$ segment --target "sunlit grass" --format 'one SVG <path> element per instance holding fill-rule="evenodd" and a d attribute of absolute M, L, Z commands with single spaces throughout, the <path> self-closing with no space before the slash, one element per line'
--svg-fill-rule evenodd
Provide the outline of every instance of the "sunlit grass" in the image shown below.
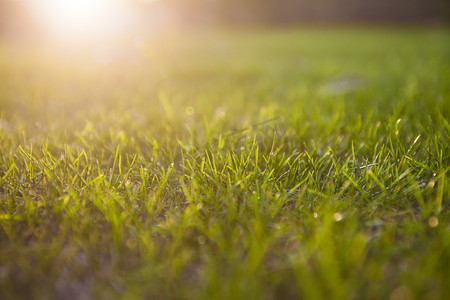
<path fill-rule="evenodd" d="M 157 299 L 164 298 L 219 299 L 297 298 L 314 299 L 389 299 L 444 299 L 450 287 L 449 167 L 450 163 L 449 121 L 450 43 L 447 31 L 403 30 L 350 30 L 292 31 L 198 34 L 148 39 L 138 50 L 124 42 L 109 64 L 97 64 L 89 51 L 56 56 L 46 50 L 15 53 L 6 47 L 0 51 L 0 299 L 99 299 Z"/>

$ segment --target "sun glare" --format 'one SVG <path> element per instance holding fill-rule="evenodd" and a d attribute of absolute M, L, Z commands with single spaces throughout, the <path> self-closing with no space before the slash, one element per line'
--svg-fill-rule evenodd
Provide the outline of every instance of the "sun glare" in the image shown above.
<path fill-rule="evenodd" d="M 114 30 L 114 26 L 121 17 L 117 15 L 120 12 L 119 1 L 111 0 L 24 0 L 31 13 L 43 28 L 47 32 L 60 38 L 72 39 L 87 38 L 94 35 L 103 33 Z"/>
<path fill-rule="evenodd" d="M 74 21 L 81 21 L 92 18 L 94 16 L 100 14 L 103 9 L 105 9 L 105 0 L 58 0 L 55 7 L 58 11 L 58 13 Z"/>

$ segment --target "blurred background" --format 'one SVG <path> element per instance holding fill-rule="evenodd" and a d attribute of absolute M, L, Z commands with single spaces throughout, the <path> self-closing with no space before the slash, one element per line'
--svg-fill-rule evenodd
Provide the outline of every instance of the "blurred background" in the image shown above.
<path fill-rule="evenodd" d="M 340 0 L 224 0 L 111 0 L 107 1 L 97 0 L 90 1 L 82 0 L 78 1 L 60 0 L 67 9 L 72 10 L 69 14 L 78 19 L 75 27 L 80 27 L 81 23 L 90 24 L 83 30 L 90 31 L 101 26 L 108 27 L 111 35 L 127 34 L 133 31 L 146 31 L 177 30 L 183 28 L 205 29 L 219 27 L 266 26 L 317 25 L 330 25 L 334 24 L 347 25 L 361 24 L 416 25 L 430 25 L 437 26 L 449 23 L 450 17 L 450 1 L 446 0 Z M 55 0 L 0 0 L 0 35 L 14 39 L 25 38 L 40 38 L 54 34 L 55 28 L 64 25 L 47 22 L 56 14 L 60 14 L 63 19 L 68 17 L 55 9 Z M 93 10 L 93 3 L 108 2 L 108 5 L 97 5 L 97 9 L 102 12 L 102 18 L 98 13 L 89 15 L 84 11 L 75 12 L 80 6 L 66 5 L 70 2 L 84 3 L 88 10 Z M 108 26 L 104 24 L 105 17 L 109 17 Z M 65 35 L 71 35 L 66 29 Z"/>

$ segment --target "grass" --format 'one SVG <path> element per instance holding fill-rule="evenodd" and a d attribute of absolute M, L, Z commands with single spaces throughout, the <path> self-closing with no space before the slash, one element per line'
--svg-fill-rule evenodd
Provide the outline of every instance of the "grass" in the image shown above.
<path fill-rule="evenodd" d="M 124 44 L 118 43 L 115 63 L 97 66 L 83 49 L 66 55 L 51 48 L 15 51 L 6 43 L 0 50 L 0 299 L 384 299 L 443 299 L 450 293 L 450 226 L 449 222 L 450 178 L 450 38 L 447 30 L 342 29 L 338 30 L 291 30 L 263 32 L 217 32 L 153 37 L 139 47 L 140 59 Z"/>

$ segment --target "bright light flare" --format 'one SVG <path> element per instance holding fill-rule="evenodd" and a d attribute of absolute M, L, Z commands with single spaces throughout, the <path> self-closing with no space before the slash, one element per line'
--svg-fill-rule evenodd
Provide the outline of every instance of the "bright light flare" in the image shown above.
<path fill-rule="evenodd" d="M 87 38 L 101 34 L 106 34 L 114 31 L 120 25 L 118 21 L 124 21 L 120 14 L 121 10 L 118 0 L 23 0 L 31 13 L 46 32 L 59 38 L 75 40 L 82 38 Z"/>

